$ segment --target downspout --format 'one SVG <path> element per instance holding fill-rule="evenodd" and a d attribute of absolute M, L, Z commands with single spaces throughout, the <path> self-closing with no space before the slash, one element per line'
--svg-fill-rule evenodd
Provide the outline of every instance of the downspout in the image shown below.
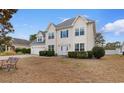
<path fill-rule="evenodd" d="M 56 55 L 58 53 L 57 48 L 58 47 L 57 44 L 57 30 L 55 28 L 56 34 Z"/>
<path fill-rule="evenodd" d="M 90 23 L 87 23 L 87 32 L 86 30 L 87 34 L 87 37 L 86 35 L 87 40 L 87 44 L 86 51 L 88 51 L 88 35 L 89 29 L 89 25 L 88 24 Z"/>

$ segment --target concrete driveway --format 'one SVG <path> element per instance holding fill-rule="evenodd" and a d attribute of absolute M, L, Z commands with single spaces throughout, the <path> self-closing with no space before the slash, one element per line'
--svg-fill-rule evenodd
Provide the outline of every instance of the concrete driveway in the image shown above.
<path fill-rule="evenodd" d="M 0 56 L 0 60 L 8 59 L 10 57 L 16 57 L 20 58 L 33 57 L 37 55 L 14 55 L 12 56 Z"/>

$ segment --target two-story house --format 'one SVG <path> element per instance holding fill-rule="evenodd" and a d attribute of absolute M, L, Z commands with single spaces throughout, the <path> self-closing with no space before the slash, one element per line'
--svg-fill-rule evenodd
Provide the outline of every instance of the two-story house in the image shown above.
<path fill-rule="evenodd" d="M 46 30 L 47 32 L 45 34 L 45 38 L 44 36 L 45 42 L 45 46 L 44 50 L 54 50 L 57 55 L 67 55 L 68 51 L 87 51 L 92 50 L 92 49 L 95 45 L 95 35 L 96 31 L 95 26 L 95 22 L 92 20 L 86 18 L 82 16 L 77 16 L 77 17 L 66 20 L 63 22 L 56 25 L 52 23 L 49 24 Z M 34 47 L 33 51 L 37 51 L 39 50 L 35 50 L 35 49 Z M 39 49 L 42 50 L 44 49 Z M 36 53 L 31 53 L 34 54 Z"/>

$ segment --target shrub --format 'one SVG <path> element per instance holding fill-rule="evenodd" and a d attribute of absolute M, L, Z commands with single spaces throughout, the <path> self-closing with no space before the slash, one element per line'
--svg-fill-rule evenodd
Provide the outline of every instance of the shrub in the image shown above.
<path fill-rule="evenodd" d="M 105 51 L 104 48 L 100 47 L 95 47 L 92 49 L 94 57 L 98 59 L 99 59 L 105 55 Z"/>
<path fill-rule="evenodd" d="M 123 54 L 124 56 L 124 51 Z"/>
<path fill-rule="evenodd" d="M 21 49 L 20 48 L 16 48 L 15 51 L 16 53 L 21 52 Z"/>
<path fill-rule="evenodd" d="M 31 49 L 30 48 L 26 49 L 28 48 L 16 48 L 15 52 L 16 50 L 16 53 L 20 52 L 24 54 L 30 54 Z"/>
<path fill-rule="evenodd" d="M 77 52 L 77 58 L 85 59 L 88 58 L 87 52 Z"/>
<path fill-rule="evenodd" d="M 71 58 L 87 58 L 88 57 L 87 52 L 79 52 L 71 51 L 73 52 L 68 52 L 68 57 Z"/>
<path fill-rule="evenodd" d="M 71 58 L 72 58 L 72 54 L 74 54 L 72 52 L 68 52 L 68 57 Z"/>
<path fill-rule="evenodd" d="M 93 52 L 92 51 L 87 51 L 89 60 L 90 59 L 93 58 Z"/>
<path fill-rule="evenodd" d="M 71 58 L 77 58 L 77 52 L 71 51 L 69 52 L 68 53 L 68 57 Z"/>
<path fill-rule="evenodd" d="M 78 58 L 77 57 L 78 52 L 73 52 L 73 53 L 72 57 L 74 58 Z"/>
<path fill-rule="evenodd" d="M 21 50 L 23 54 L 26 54 L 27 50 L 26 48 L 22 48 L 22 50 Z"/>
<path fill-rule="evenodd" d="M 39 54 L 39 56 L 55 56 L 55 52 L 53 51 L 40 51 Z"/>
<path fill-rule="evenodd" d="M 46 52 L 47 56 L 55 56 L 55 52 L 53 51 L 48 51 Z"/>
<path fill-rule="evenodd" d="M 5 56 L 14 55 L 17 53 L 13 51 L 6 51 L 2 53 L 1 52 L 1 56 Z"/>
<path fill-rule="evenodd" d="M 40 51 L 39 54 L 39 56 L 47 56 L 47 51 Z"/>
<path fill-rule="evenodd" d="M 31 53 L 31 49 L 29 47 L 27 50 L 26 48 L 26 53 L 29 54 Z"/>

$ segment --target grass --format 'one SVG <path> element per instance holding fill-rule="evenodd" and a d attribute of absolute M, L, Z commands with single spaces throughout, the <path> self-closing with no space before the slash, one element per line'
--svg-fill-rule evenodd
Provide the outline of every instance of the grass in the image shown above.
<path fill-rule="evenodd" d="M 60 60 L 60 63 L 63 64 L 70 64 L 72 62 L 64 60 Z"/>
<path fill-rule="evenodd" d="M 1 66 L 0 69 L 1 70 L 2 70 Z"/>
<path fill-rule="evenodd" d="M 6 52 L 2 52 L 1 51 L 0 56 L 5 56 L 16 55 L 16 52 L 12 51 L 4 51 Z"/>
<path fill-rule="evenodd" d="M 68 83 L 87 82 L 98 82 L 96 83 L 103 82 L 113 82 L 111 83 L 120 82 L 124 82 L 124 56 L 116 55 L 112 55 L 114 56 L 106 56 L 101 59 L 76 59 L 57 57 L 32 57 L 20 59 L 20 60 L 17 64 L 17 70 L 8 72 L 9 73 L 5 73 L 5 71 L 0 71 L 0 82 L 12 82 L 17 83 L 15 82 L 28 83 L 41 83 L 59 83 L 59 82 L 64 83 Z"/>

